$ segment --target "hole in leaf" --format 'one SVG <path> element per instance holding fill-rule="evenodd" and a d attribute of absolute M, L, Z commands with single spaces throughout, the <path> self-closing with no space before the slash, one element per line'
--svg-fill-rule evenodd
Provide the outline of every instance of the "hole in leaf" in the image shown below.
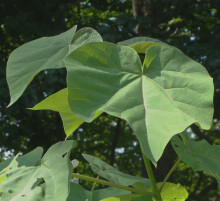
<path fill-rule="evenodd" d="M 43 178 L 37 178 L 37 179 L 32 186 L 31 189 L 33 189 L 40 184 L 46 183 L 45 182 Z"/>
<path fill-rule="evenodd" d="M 65 157 L 67 153 L 65 153 L 61 156 L 64 158 Z"/>
<path fill-rule="evenodd" d="M 176 144 L 173 146 L 178 147 L 180 146 Z"/>

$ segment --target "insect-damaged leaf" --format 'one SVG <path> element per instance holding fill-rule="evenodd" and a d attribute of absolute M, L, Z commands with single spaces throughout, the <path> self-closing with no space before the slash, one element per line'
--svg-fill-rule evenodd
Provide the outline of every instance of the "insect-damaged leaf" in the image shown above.
<path fill-rule="evenodd" d="M 70 150 L 77 144 L 73 141 L 63 141 L 65 142 L 60 142 L 52 146 L 45 154 L 41 160 L 40 164 L 35 165 L 27 165 L 20 166 L 18 161 L 18 167 L 7 170 L 7 177 L 0 185 L 0 192 L 1 190 L 0 200 L 9 201 L 39 201 L 57 201 L 66 200 L 68 196 L 69 192 L 69 186 L 72 169 L 71 160 L 70 162 L 69 156 Z"/>

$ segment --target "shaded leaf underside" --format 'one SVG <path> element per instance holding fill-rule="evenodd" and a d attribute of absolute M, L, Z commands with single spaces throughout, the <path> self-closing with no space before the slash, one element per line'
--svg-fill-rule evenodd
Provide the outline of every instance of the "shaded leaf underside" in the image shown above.
<path fill-rule="evenodd" d="M 68 138 L 83 122 L 84 121 L 80 119 L 73 115 L 73 114 L 69 107 L 68 100 L 68 92 L 67 88 L 65 88 L 48 97 L 36 105 L 32 108 L 29 109 L 36 110 L 51 110 L 59 112 L 59 113 L 61 117 L 66 135 Z M 97 111 L 94 117 L 95 120 L 100 114 L 101 116 L 102 112 L 102 111 Z"/>

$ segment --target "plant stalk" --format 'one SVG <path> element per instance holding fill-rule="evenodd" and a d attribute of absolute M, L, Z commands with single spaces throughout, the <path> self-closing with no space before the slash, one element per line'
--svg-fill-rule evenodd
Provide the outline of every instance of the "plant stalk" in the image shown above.
<path fill-rule="evenodd" d="M 92 193 L 95 189 L 97 182 L 94 182 L 92 187 L 91 191 Z M 97 179 L 99 179 L 99 176 L 97 176 Z"/>
<path fill-rule="evenodd" d="M 181 160 L 180 158 L 179 158 L 170 170 L 169 172 L 162 183 L 159 189 L 159 193 L 161 193 L 161 192 L 163 188 L 163 187 L 168 180 L 171 175 L 175 170 L 179 164 Z"/>
<path fill-rule="evenodd" d="M 154 175 L 152 169 L 150 161 L 143 152 L 143 151 L 141 148 L 143 158 L 144 160 L 145 165 L 148 176 L 151 184 L 152 190 L 154 194 L 154 199 L 155 197 L 156 201 L 162 201 L 162 199 L 156 183 Z"/>
<path fill-rule="evenodd" d="M 150 180 L 151 187 L 154 194 L 154 199 L 155 197 L 156 201 L 162 201 L 162 200 L 159 190 L 158 191 L 156 180 L 155 180 L 153 171 L 151 166 L 150 161 L 144 153 L 142 149 L 141 150 L 144 161 L 145 166 L 147 171 L 148 176 Z"/>
<path fill-rule="evenodd" d="M 139 194 L 144 194 L 153 195 L 155 194 L 146 190 L 141 190 L 134 188 L 121 185 L 110 182 L 96 178 L 91 177 L 84 175 L 83 175 L 76 173 L 72 173 L 72 177 L 78 178 L 84 180 L 91 181 L 89 182 L 94 182 L 108 186 L 114 187 L 117 188 Z"/>

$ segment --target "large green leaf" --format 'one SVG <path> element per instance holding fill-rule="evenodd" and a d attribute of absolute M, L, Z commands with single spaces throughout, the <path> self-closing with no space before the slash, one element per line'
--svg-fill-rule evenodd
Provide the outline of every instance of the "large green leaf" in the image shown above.
<path fill-rule="evenodd" d="M 105 198 L 113 196 L 117 196 L 130 193 L 130 192 L 123 190 L 111 187 L 99 190 L 96 190 L 92 192 L 88 191 L 87 191 L 82 187 L 78 184 L 74 183 L 71 183 L 70 186 L 70 193 L 68 197 L 67 201 L 99 201 Z"/>
<path fill-rule="evenodd" d="M 172 136 L 182 131 L 194 122 L 198 123 L 204 129 L 208 129 L 211 124 L 213 112 L 213 107 L 212 103 L 213 95 L 213 81 L 203 66 L 192 60 L 176 49 L 168 46 L 152 46 L 147 49 L 143 66 L 135 50 L 125 46 L 120 46 L 105 42 L 101 43 L 90 43 L 79 48 L 64 59 L 68 72 L 67 80 L 68 88 L 68 96 L 70 108 L 75 116 L 85 121 L 90 122 L 96 111 L 99 109 L 110 114 L 126 120 L 134 131 L 138 139 L 145 154 L 154 162 L 159 159 L 166 145 Z"/>
<path fill-rule="evenodd" d="M 205 171 L 210 175 L 214 177 L 218 182 L 220 185 L 220 165 L 219 161 L 220 151 L 220 146 L 216 145 L 211 145 L 206 141 L 205 140 L 199 141 L 190 140 L 190 139 L 186 137 L 185 139 L 186 144 L 185 145 L 179 137 L 174 137 L 172 140 L 172 144 L 176 152 L 181 159 L 182 160 L 193 168 L 194 171 Z"/>
<path fill-rule="evenodd" d="M 69 107 L 68 102 L 68 92 L 66 88 L 65 88 L 48 97 L 36 105 L 32 108 L 29 109 L 36 110 L 51 110 L 59 112 L 59 113 L 61 117 L 66 135 L 68 138 L 83 122 L 83 121 L 75 116 L 74 116 Z M 102 112 L 103 111 L 97 111 L 94 117 L 94 119 L 98 117 Z"/>
<path fill-rule="evenodd" d="M 65 201 L 69 194 L 69 184 L 72 170 L 72 166 L 69 157 L 70 150 L 77 144 L 73 141 L 63 141 L 65 142 L 60 142 L 54 145 L 46 152 L 41 161 L 39 165 L 33 166 L 19 166 L 16 168 L 9 169 L 7 172 L 7 178 L 0 185 L 0 192 L 1 190 L 0 200 L 9 201 L 15 200 L 18 201 L 37 201 L 35 200 L 44 201 Z"/>
<path fill-rule="evenodd" d="M 114 183 L 126 186 L 133 185 L 135 188 L 138 183 L 138 188 L 142 187 L 143 189 L 149 187 L 150 185 L 150 184 L 149 180 L 144 178 L 132 176 L 121 172 L 103 161 L 100 159 L 93 156 L 87 154 L 83 154 L 83 157 L 88 161 L 91 166 L 92 170 L 100 176 Z"/>
<path fill-rule="evenodd" d="M 35 76 L 41 71 L 47 69 L 53 69 L 60 68 L 64 67 L 63 58 L 70 52 L 84 44 L 95 41 L 102 41 L 101 36 L 94 30 L 90 28 L 84 28 L 80 30 L 75 34 L 76 26 L 73 27 L 73 28 L 67 31 L 56 36 L 39 38 L 33 41 L 27 43 L 19 47 L 13 51 L 9 57 L 6 70 L 7 80 L 11 96 L 11 100 L 9 106 L 13 104 L 22 94 L 26 88 Z"/>

